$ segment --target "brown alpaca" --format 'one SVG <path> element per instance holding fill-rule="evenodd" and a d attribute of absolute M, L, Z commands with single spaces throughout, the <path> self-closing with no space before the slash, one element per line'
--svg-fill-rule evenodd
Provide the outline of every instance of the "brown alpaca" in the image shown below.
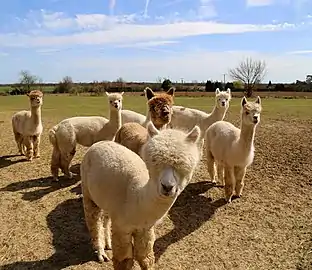
<path fill-rule="evenodd" d="M 27 94 L 29 98 L 31 110 L 29 111 L 24 110 L 15 113 L 12 117 L 12 127 L 14 135 L 15 140 L 19 151 L 21 155 L 25 154 L 27 159 L 30 161 L 35 157 L 36 158 L 40 156 L 39 149 L 40 139 L 43 129 L 41 117 L 41 107 L 43 103 L 43 93 L 39 90 L 34 90 Z"/>
<path fill-rule="evenodd" d="M 150 120 L 158 130 L 165 129 L 170 122 L 172 114 L 172 107 L 174 103 L 173 97 L 175 89 L 171 88 L 165 93 L 154 93 L 151 89 L 147 87 L 144 91 L 146 96 L 148 100 L 147 104 L 149 109 L 148 115 L 146 121 L 146 125 Z M 139 155 L 142 147 L 145 143 L 147 141 L 148 135 L 147 129 L 138 123 L 132 122 L 123 124 L 117 132 L 114 141 L 126 147 Z"/>

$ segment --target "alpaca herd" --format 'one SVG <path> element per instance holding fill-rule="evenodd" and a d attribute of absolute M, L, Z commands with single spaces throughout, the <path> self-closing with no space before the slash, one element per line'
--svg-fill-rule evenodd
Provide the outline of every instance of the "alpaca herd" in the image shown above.
<path fill-rule="evenodd" d="M 130 110 L 123 110 L 123 93 L 106 93 L 109 105 L 109 117 L 91 116 L 81 116 L 64 119 L 49 130 L 49 140 L 53 148 L 50 166 L 53 179 L 58 180 L 59 169 L 71 179 L 70 164 L 75 154 L 77 144 L 88 147 L 81 162 L 80 169 L 84 211 L 86 224 L 90 234 L 93 247 L 100 262 L 110 260 L 105 250 L 112 249 L 114 269 L 132 269 L 135 259 L 143 270 L 154 269 L 155 262 L 153 249 L 155 238 L 154 228 L 168 212 L 180 194 L 190 182 L 205 150 L 208 173 L 212 182 L 216 183 L 216 177 L 224 189 L 225 199 L 229 204 L 234 196 L 240 197 L 244 186 L 244 180 L 247 167 L 252 164 L 254 156 L 254 140 L 256 127 L 259 123 L 262 108 L 260 97 L 252 102 L 243 97 L 241 101 L 241 124 L 240 129 L 223 119 L 230 106 L 231 94 L 230 88 L 225 91 L 216 90 L 214 108 L 210 114 L 194 109 L 174 105 L 175 88 L 170 88 L 167 92 L 155 93 L 148 86 L 144 91 L 147 102 L 146 116 Z M 39 157 L 39 147 L 42 131 L 41 108 L 43 104 L 43 93 L 37 89 L 28 94 L 31 110 L 16 112 L 12 118 L 12 126 L 15 139 L 19 152 L 29 160 Z"/>

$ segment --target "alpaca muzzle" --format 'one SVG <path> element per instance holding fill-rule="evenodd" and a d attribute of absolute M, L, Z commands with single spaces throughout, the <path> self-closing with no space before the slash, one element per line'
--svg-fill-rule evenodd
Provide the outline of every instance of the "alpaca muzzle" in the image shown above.
<path fill-rule="evenodd" d="M 173 168 L 169 167 L 170 168 L 166 168 L 162 174 L 160 180 L 160 191 L 161 195 L 168 197 L 171 197 L 175 195 L 177 188 L 177 181 L 175 177 Z"/>

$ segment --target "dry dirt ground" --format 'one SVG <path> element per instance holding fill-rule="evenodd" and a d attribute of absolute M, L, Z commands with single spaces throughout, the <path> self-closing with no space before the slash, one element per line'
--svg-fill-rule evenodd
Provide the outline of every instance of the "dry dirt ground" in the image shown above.
<path fill-rule="evenodd" d="M 210 183 L 205 164 L 201 163 L 192 181 L 178 199 L 163 222 L 156 227 L 157 238 L 154 248 L 157 262 L 156 269 L 243 269 L 312 269 L 312 148 L 311 144 L 312 100 L 293 100 L 263 99 L 263 115 L 256 133 L 255 144 L 256 152 L 254 162 L 247 172 L 246 183 L 242 198 L 235 200 L 231 204 L 225 205 L 223 199 L 223 189 Z M 30 162 L 25 161 L 22 156 L 18 156 L 11 129 L 10 119 L 13 112 L 28 107 L 27 97 L 0 97 L 1 110 L 0 118 L 0 269 L 11 270 L 38 269 L 112 269 L 111 262 L 99 264 L 93 252 L 84 219 L 79 178 L 78 173 L 72 181 L 62 177 L 60 182 L 52 182 L 49 170 L 51 147 L 48 142 L 47 132 L 49 128 L 65 117 L 80 114 L 90 115 L 100 110 L 106 112 L 106 102 L 104 97 L 53 97 L 45 96 L 43 114 L 44 131 L 41 146 L 41 158 Z M 208 111 L 212 109 L 213 100 L 206 97 L 201 99 L 177 98 L 176 103 L 197 107 Z M 226 119 L 239 126 L 239 99 L 233 99 Z M 86 148 L 80 148 L 73 162 L 73 171 L 77 173 L 78 165 Z M 144 104 L 138 96 L 127 100 L 128 104 Z M 144 112 L 144 105 L 137 110 Z"/>

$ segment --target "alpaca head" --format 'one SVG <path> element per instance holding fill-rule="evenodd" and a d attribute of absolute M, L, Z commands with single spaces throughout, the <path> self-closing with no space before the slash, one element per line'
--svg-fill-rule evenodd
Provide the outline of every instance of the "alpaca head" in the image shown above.
<path fill-rule="evenodd" d="M 187 133 L 183 131 L 174 129 L 166 129 L 160 130 L 156 129 L 152 122 L 149 122 L 147 126 L 148 136 L 147 142 L 143 145 L 141 153 L 143 159 L 149 171 L 150 178 L 155 185 L 156 192 L 158 197 L 164 199 L 176 198 L 190 181 L 194 171 L 200 159 L 200 151 L 197 143 L 200 137 L 200 128 L 196 126 L 189 132 Z"/>
<path fill-rule="evenodd" d="M 147 99 L 149 99 L 147 103 L 149 108 L 151 119 L 153 123 L 158 129 L 167 124 L 171 121 L 172 113 L 173 113 L 172 108 L 172 107 L 174 103 L 173 98 L 175 90 L 175 88 L 171 87 L 167 92 L 163 93 L 154 93 L 151 88 L 147 87 L 144 91 Z"/>
<path fill-rule="evenodd" d="M 231 100 L 231 91 L 229 87 L 226 91 L 220 91 L 218 87 L 215 92 L 216 107 L 221 108 L 228 109 L 230 100 Z"/>
<path fill-rule="evenodd" d="M 122 107 L 122 103 L 123 97 L 124 92 L 120 93 L 110 93 L 106 92 L 106 96 L 107 95 L 110 107 L 111 110 L 120 111 L 121 111 Z"/>
<path fill-rule="evenodd" d="M 30 101 L 31 107 L 38 107 L 42 106 L 43 102 L 43 93 L 39 90 L 32 90 L 31 92 L 27 93 L 27 97 L 28 96 Z"/>
<path fill-rule="evenodd" d="M 244 125 L 255 126 L 260 122 L 260 115 L 262 110 L 261 101 L 260 97 L 258 96 L 256 100 L 253 102 L 248 102 L 246 98 L 247 97 L 243 97 L 241 103 L 242 108 L 241 112 L 242 118 L 242 122 Z"/>

